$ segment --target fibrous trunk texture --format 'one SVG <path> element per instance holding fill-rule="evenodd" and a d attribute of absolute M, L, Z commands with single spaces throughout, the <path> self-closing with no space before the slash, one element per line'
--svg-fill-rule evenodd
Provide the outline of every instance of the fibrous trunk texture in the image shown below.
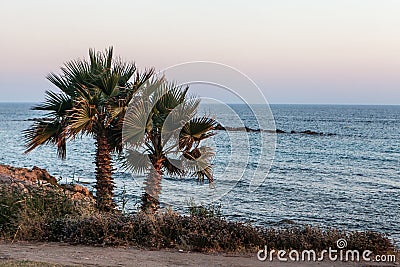
<path fill-rule="evenodd" d="M 97 208 L 101 211 L 109 212 L 115 209 L 115 205 L 113 199 L 113 195 L 114 183 L 112 177 L 112 169 L 111 150 L 106 133 L 105 131 L 101 131 L 97 136 L 97 143 L 96 162 L 95 160 L 96 168 L 96 202 Z"/>
<path fill-rule="evenodd" d="M 159 208 L 159 196 L 161 192 L 161 184 L 162 176 L 161 167 L 161 163 L 155 163 L 153 169 L 152 167 L 147 177 L 147 179 L 145 183 L 145 191 L 142 196 L 142 208 L 141 206 L 142 211 L 146 212 L 147 213 L 155 213 Z"/>

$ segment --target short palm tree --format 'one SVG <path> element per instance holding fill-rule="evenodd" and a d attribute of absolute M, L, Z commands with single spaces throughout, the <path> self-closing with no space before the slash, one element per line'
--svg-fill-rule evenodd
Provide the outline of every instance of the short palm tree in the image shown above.
<path fill-rule="evenodd" d="M 161 190 L 161 182 L 164 174 L 181 177 L 190 174 L 196 176 L 199 181 L 204 182 L 205 177 L 212 186 L 213 178 L 211 161 L 213 154 L 212 148 L 205 146 L 201 146 L 202 141 L 214 135 L 215 120 L 206 116 L 200 117 L 196 116 L 200 100 L 195 97 L 188 96 L 188 87 L 184 88 L 167 82 L 163 78 L 147 83 L 127 111 L 124 124 L 123 138 L 127 146 L 127 155 L 125 159 L 125 166 L 130 170 L 136 173 L 147 173 L 142 201 L 142 210 L 148 213 L 155 213 L 159 207 L 159 197 Z"/>
<path fill-rule="evenodd" d="M 30 129 L 23 131 L 27 142 L 26 154 L 41 145 L 50 143 L 57 146 L 59 156 L 65 160 L 67 140 L 75 138 L 80 135 L 91 135 L 96 141 L 96 153 L 95 157 L 96 171 L 96 200 L 98 209 L 102 211 L 110 211 L 114 209 L 113 193 L 114 185 L 112 175 L 112 152 L 122 152 L 122 126 L 127 106 L 139 87 L 147 81 L 153 75 L 153 70 L 147 70 L 140 74 L 137 70 L 135 64 L 124 62 L 118 58 L 113 58 L 113 47 L 103 52 L 97 52 L 91 49 L 89 51 L 89 60 L 75 60 L 67 62 L 61 69 L 62 75 L 52 73 L 46 78 L 62 92 L 46 91 L 46 101 L 32 109 L 37 110 L 48 111 L 47 116 L 37 119 Z"/>

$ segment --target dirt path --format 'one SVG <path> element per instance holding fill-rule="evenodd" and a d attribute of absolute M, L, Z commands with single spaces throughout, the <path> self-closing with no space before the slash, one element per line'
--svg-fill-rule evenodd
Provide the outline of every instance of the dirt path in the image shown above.
<path fill-rule="evenodd" d="M 399 266 L 398 264 L 394 265 L 385 265 L 354 263 L 322 262 L 302 263 L 297 262 L 293 263 L 267 262 L 258 261 L 254 253 L 254 257 L 218 255 L 209 255 L 198 253 L 192 253 L 173 251 L 155 251 L 141 250 L 133 248 L 111 248 L 80 246 L 74 246 L 56 243 L 20 243 L 11 244 L 7 243 L 0 243 L 0 263 L 8 259 L 21 260 L 25 260 L 55 264 L 85 266 L 138 266 L 142 267 L 151 266 L 218 266 L 269 266 L 273 267 L 288 266 L 296 266 L 300 267 L 309 266 L 317 266 L 321 267 L 336 266 Z"/>

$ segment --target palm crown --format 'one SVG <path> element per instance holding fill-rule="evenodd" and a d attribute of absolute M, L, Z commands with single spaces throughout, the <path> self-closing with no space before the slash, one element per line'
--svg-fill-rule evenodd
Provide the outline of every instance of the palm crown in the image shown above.
<path fill-rule="evenodd" d="M 124 125 L 123 138 L 127 145 L 127 155 L 125 163 L 126 167 L 136 173 L 149 173 L 145 185 L 145 191 L 142 197 L 143 202 L 142 210 L 153 212 L 158 209 L 162 175 L 167 174 L 173 176 L 195 175 L 202 183 L 206 177 L 211 185 L 213 181 L 213 177 L 211 161 L 214 152 L 210 147 L 201 145 L 202 141 L 210 137 L 214 134 L 213 130 L 216 124 L 215 120 L 206 116 L 200 117 L 196 116 L 200 100 L 192 96 L 188 96 L 188 87 L 177 86 L 162 79 L 150 81 L 143 85 L 143 90 L 139 90 L 137 96 L 127 110 Z"/>
<path fill-rule="evenodd" d="M 67 140 L 73 139 L 79 135 L 91 135 L 96 141 L 96 173 L 97 205 L 100 210 L 108 211 L 114 209 L 113 194 L 113 188 L 111 155 L 112 151 L 122 151 L 122 126 L 127 106 L 134 96 L 139 87 L 147 81 L 153 74 L 153 70 L 147 70 L 140 75 L 134 63 L 127 63 L 118 58 L 113 58 L 113 47 L 104 52 L 97 52 L 91 49 L 89 51 L 89 60 L 75 60 L 67 62 L 61 69 L 62 75 L 52 73 L 46 78 L 62 92 L 46 91 L 46 101 L 32 109 L 36 110 L 48 111 L 47 116 L 37 119 L 30 129 L 23 131 L 27 142 L 27 153 L 44 144 L 53 144 L 57 146 L 58 154 L 63 160 L 66 156 L 66 148 Z M 133 82 L 129 82 L 133 76 Z"/>

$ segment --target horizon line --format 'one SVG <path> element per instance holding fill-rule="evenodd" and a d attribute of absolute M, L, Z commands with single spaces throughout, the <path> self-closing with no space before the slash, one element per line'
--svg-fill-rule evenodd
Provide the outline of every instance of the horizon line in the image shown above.
<path fill-rule="evenodd" d="M 267 103 L 269 105 L 344 105 L 348 106 L 352 105 L 357 106 L 400 106 L 400 103 L 398 104 L 374 103 L 294 103 L 286 102 L 288 103 L 280 102 L 275 102 L 273 103 Z M 0 101 L 0 104 L 37 104 L 43 102 L 41 101 Z M 243 103 L 233 102 L 231 103 L 226 103 L 224 104 L 231 105 L 245 104 L 254 105 L 265 105 L 266 103 Z M 216 104 L 214 103 L 205 103 L 211 105 Z"/>

